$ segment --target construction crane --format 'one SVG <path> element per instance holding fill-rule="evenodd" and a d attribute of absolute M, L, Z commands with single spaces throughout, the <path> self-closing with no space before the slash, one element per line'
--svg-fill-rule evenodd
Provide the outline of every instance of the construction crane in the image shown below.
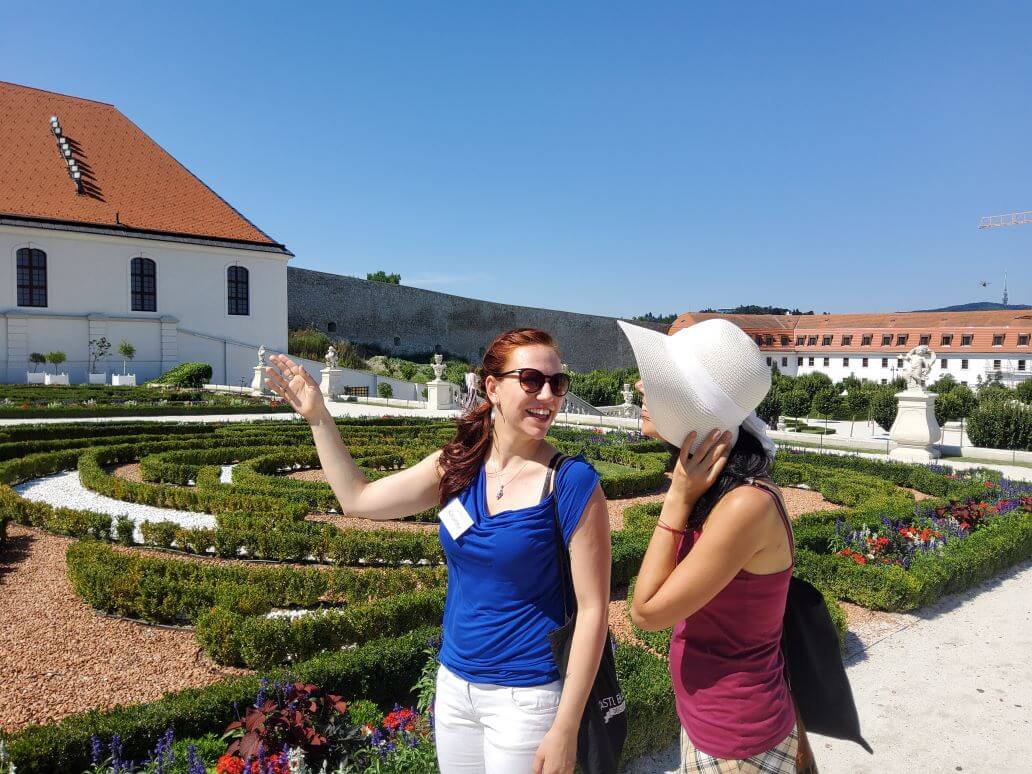
<path fill-rule="evenodd" d="M 1026 211 L 1024 212 L 1016 212 L 1003 215 L 987 216 L 981 218 L 978 228 L 983 229 L 995 228 L 1013 225 L 1032 224 L 1032 211 Z"/>
<path fill-rule="evenodd" d="M 1032 224 L 1032 211 L 1025 211 L 1023 212 L 1015 212 L 1003 215 L 987 216 L 981 218 L 978 229 L 987 229 L 1015 225 Z M 1006 273 L 1005 271 L 1002 302 L 1005 307 L 1008 305 L 1008 297 Z M 987 286 L 987 283 L 983 282 L 983 287 Z"/>

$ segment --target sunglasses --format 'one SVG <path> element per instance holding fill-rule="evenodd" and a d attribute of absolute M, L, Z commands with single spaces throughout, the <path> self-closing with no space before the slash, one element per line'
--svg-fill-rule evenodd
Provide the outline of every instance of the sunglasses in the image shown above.
<path fill-rule="evenodd" d="M 547 381 L 553 394 L 558 397 L 566 395 L 569 390 L 571 382 L 570 376 L 566 373 L 561 372 L 550 375 L 546 375 L 537 369 L 533 368 L 520 368 L 495 375 L 498 379 L 514 375 L 518 377 L 520 385 L 525 392 L 537 395 L 542 389 Z"/>

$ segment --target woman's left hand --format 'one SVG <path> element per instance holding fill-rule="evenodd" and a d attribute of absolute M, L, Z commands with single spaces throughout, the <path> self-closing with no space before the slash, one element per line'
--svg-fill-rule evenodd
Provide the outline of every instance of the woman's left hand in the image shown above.
<path fill-rule="evenodd" d="M 693 430 L 685 440 L 681 448 L 673 473 L 670 494 L 681 497 L 688 505 L 694 505 L 716 480 L 725 466 L 731 450 L 731 433 L 726 431 L 712 430 L 700 443 L 693 454 L 690 450 L 696 441 L 697 433 Z"/>
<path fill-rule="evenodd" d="M 544 737 L 537 751 L 532 770 L 533 774 L 571 774 L 574 770 L 576 760 L 577 742 L 577 730 L 569 731 L 553 726 Z"/>

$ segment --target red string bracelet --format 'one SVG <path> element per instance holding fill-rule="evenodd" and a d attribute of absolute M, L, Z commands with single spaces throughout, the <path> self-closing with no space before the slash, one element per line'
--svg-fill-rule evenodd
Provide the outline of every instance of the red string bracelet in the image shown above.
<path fill-rule="evenodd" d="M 661 520 L 657 520 L 657 526 L 667 531 L 677 535 L 684 535 L 686 530 L 681 530 L 675 529 L 667 525 Z"/>

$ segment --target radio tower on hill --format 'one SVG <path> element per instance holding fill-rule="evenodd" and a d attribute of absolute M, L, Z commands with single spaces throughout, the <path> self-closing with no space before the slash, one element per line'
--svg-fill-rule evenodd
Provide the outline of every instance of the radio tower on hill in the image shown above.
<path fill-rule="evenodd" d="M 1014 225 L 1032 224 L 1032 211 L 1025 211 L 1023 212 L 1015 212 L 1003 215 L 991 216 L 982 217 L 979 224 L 979 229 L 988 229 Z M 1008 306 L 1007 276 L 1005 271 L 1003 294 L 1002 302 L 1004 306 Z"/>

